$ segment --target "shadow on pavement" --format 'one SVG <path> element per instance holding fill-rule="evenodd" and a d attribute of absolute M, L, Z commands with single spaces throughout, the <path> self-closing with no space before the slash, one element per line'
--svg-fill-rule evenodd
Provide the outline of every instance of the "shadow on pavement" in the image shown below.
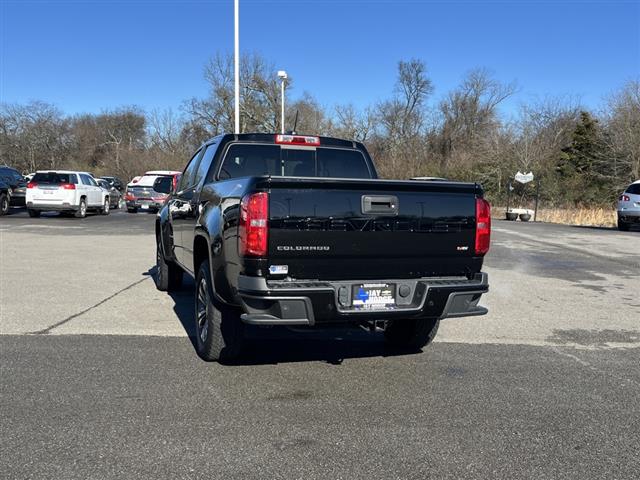
<path fill-rule="evenodd" d="M 323 361 L 333 365 L 339 365 L 346 359 L 405 355 L 421 353 L 414 351 L 399 351 L 390 349 L 385 343 L 382 332 L 370 333 L 359 327 L 339 328 L 317 328 L 313 329 L 277 327 L 261 327 L 246 325 L 247 342 L 243 356 L 235 362 L 224 364 L 230 366 L 271 364 L 316 361 Z M 196 355 L 195 342 L 194 307 L 193 300 L 195 284 L 191 277 L 185 275 L 182 289 L 169 293 L 174 302 L 173 310 L 188 335 Z M 148 272 L 155 276 L 155 267 Z"/>

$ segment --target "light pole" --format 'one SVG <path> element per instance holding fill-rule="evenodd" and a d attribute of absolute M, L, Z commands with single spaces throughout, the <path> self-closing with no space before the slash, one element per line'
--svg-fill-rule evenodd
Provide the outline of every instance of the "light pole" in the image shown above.
<path fill-rule="evenodd" d="M 240 96 L 239 61 L 240 63 L 239 54 L 239 0 L 234 0 L 234 63 L 235 85 L 235 134 L 240 134 Z"/>
<path fill-rule="evenodd" d="M 285 132 L 285 81 L 288 77 L 286 71 L 280 70 L 277 74 L 281 81 L 281 133 L 284 134 Z"/>

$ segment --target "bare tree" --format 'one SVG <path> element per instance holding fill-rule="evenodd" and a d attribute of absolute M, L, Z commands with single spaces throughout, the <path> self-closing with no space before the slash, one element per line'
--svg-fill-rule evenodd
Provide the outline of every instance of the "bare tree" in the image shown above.
<path fill-rule="evenodd" d="M 614 93 L 608 100 L 604 114 L 605 122 L 609 134 L 606 139 L 611 151 L 614 174 L 619 179 L 617 187 L 623 187 L 627 183 L 640 178 L 640 80 L 633 80 L 626 83 L 619 91 Z"/>
<path fill-rule="evenodd" d="M 53 105 L 38 101 L 33 101 L 25 105 L 11 104 L 3 104 L 1 112 L 3 137 L 0 141 L 0 154 L 5 162 L 14 164 L 19 168 L 32 171 L 38 168 L 57 168 L 63 160 L 67 154 L 71 143 L 69 132 L 69 124 L 60 111 Z"/>
<path fill-rule="evenodd" d="M 365 108 L 364 111 L 359 111 L 351 104 L 339 105 L 335 107 L 335 118 L 333 124 L 333 134 L 346 138 L 353 139 L 360 142 L 367 142 L 375 131 L 377 119 L 376 120 L 374 109 L 370 107 Z"/>
<path fill-rule="evenodd" d="M 136 107 L 122 107 L 116 110 L 104 112 L 98 116 L 96 120 L 98 127 L 101 131 L 104 139 L 103 144 L 109 146 L 116 172 L 126 172 L 130 171 L 130 167 L 125 168 L 122 163 L 123 156 L 127 157 L 129 164 L 135 156 L 133 153 L 144 149 L 146 140 L 146 118 L 143 112 Z"/>
<path fill-rule="evenodd" d="M 553 167 L 561 150 L 569 144 L 574 129 L 578 120 L 579 114 L 582 109 L 578 100 L 570 97 L 549 97 L 539 101 L 520 106 L 519 118 L 515 122 L 513 134 L 515 153 L 519 169 L 530 170 L 542 170 Z"/>
<path fill-rule="evenodd" d="M 307 92 L 304 92 L 303 96 L 299 99 L 292 102 L 287 109 L 285 124 L 286 130 L 293 130 L 295 125 L 295 132 L 317 135 L 324 135 L 328 134 L 331 128 L 331 124 L 325 113 L 326 109 L 320 105 L 316 99 Z"/>
<path fill-rule="evenodd" d="M 432 82 L 427 76 L 426 65 L 420 60 L 413 59 L 406 62 L 401 60 L 398 64 L 398 75 L 393 97 L 389 100 L 379 103 L 376 109 L 376 114 L 378 121 L 376 148 L 376 154 L 383 169 L 389 164 L 390 171 L 396 171 L 400 163 L 407 160 L 411 163 L 410 170 L 417 170 L 425 157 L 423 137 L 426 127 L 425 122 L 426 102 L 433 89 Z"/>
<path fill-rule="evenodd" d="M 471 151 L 483 148 L 486 139 L 491 137 L 491 132 L 500 126 L 497 109 L 499 105 L 516 91 L 515 83 L 504 84 L 493 79 L 485 69 L 476 69 L 468 73 L 459 87 L 452 92 L 440 103 L 440 110 L 442 117 L 442 124 L 439 141 L 439 152 L 441 156 L 441 170 L 446 173 L 452 157 L 456 154 L 464 160 L 473 161 L 472 157 L 467 154 Z"/>
<path fill-rule="evenodd" d="M 279 81 L 275 74 L 275 67 L 258 54 L 250 54 L 242 56 L 240 68 L 240 89 L 241 131 L 273 132 L 278 130 L 279 122 L 280 88 Z M 234 131 L 234 107 L 233 56 L 217 54 L 205 68 L 205 77 L 210 87 L 209 95 L 205 100 L 193 99 L 186 102 L 183 108 L 195 123 L 205 125 L 211 135 Z M 287 91 L 293 85 L 291 76 L 286 83 Z"/>
<path fill-rule="evenodd" d="M 182 141 L 182 133 L 185 127 L 185 123 L 184 119 L 176 115 L 172 109 L 167 109 L 163 110 L 153 110 L 149 116 L 149 130 L 150 140 L 153 146 L 171 154 L 184 153 L 184 145 Z"/>

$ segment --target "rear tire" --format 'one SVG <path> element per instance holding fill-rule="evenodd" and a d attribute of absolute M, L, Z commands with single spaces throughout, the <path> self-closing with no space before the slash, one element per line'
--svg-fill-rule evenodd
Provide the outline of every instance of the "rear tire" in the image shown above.
<path fill-rule="evenodd" d="M 110 209 L 110 201 L 108 197 L 106 197 L 103 206 L 100 210 L 100 213 L 103 215 L 109 215 Z"/>
<path fill-rule="evenodd" d="M 38 210 L 30 209 L 28 209 L 28 213 L 31 218 L 36 218 L 40 217 L 40 213 L 42 213 Z"/>
<path fill-rule="evenodd" d="M 630 229 L 630 224 L 629 224 L 625 222 L 620 219 L 618 219 L 618 229 L 621 231 L 629 231 Z"/>
<path fill-rule="evenodd" d="M 1 195 L 0 193 L 0 216 L 8 215 L 9 211 L 9 199 L 7 194 L 6 193 L 2 193 Z"/>
<path fill-rule="evenodd" d="M 439 319 L 405 319 L 401 320 L 393 320 L 388 322 L 385 331 L 385 339 L 391 347 L 404 350 L 418 350 L 430 343 L 435 338 L 439 325 Z"/>
<path fill-rule="evenodd" d="M 86 199 L 81 197 L 80 202 L 78 209 L 75 213 L 75 217 L 78 218 L 85 218 L 86 216 L 87 206 Z"/>
<path fill-rule="evenodd" d="M 232 361 L 240 356 L 244 342 L 244 325 L 239 317 L 237 310 L 219 304 L 215 299 L 211 281 L 211 276 L 208 262 L 206 260 L 201 263 L 196 279 L 195 300 L 195 319 L 196 349 L 199 356 L 206 361 Z"/>
<path fill-rule="evenodd" d="M 137 208 L 130 208 L 128 207 L 127 209 L 128 213 L 137 213 Z"/>
<path fill-rule="evenodd" d="M 156 286 L 158 290 L 172 292 L 181 288 L 184 275 L 182 269 L 173 262 L 166 260 L 158 236 L 157 243 L 157 247 L 156 264 L 157 268 L 156 277 Z"/>

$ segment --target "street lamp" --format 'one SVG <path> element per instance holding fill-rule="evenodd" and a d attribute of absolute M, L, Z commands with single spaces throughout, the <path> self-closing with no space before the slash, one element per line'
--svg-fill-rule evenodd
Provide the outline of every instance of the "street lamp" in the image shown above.
<path fill-rule="evenodd" d="M 280 70 L 277 74 L 281 81 L 281 133 L 284 134 L 285 132 L 285 81 L 288 77 L 286 71 Z"/>
<path fill-rule="evenodd" d="M 239 0 L 234 0 L 234 78 L 234 84 L 235 94 L 234 103 L 235 107 L 234 118 L 234 134 L 240 134 L 240 96 L 239 92 L 240 90 L 239 65 L 240 61 L 239 54 Z"/>

